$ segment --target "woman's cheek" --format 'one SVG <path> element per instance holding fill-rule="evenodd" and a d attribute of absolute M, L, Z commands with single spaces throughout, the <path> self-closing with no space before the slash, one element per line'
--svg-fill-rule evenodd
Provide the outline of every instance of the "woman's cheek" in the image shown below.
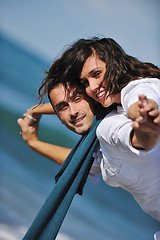
<path fill-rule="evenodd" d="M 91 97 L 93 97 L 93 96 L 92 92 L 91 92 L 89 87 L 88 86 L 85 90 L 87 95 Z"/>

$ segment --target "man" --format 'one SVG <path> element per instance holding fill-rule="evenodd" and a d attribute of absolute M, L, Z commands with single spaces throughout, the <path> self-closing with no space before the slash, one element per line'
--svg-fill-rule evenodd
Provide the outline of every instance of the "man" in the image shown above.
<path fill-rule="evenodd" d="M 24 115 L 25 119 L 18 119 L 18 122 L 21 128 L 21 133 L 25 142 L 35 151 L 40 154 L 44 156 L 61 165 L 62 165 L 64 161 L 68 155 L 70 153 L 71 149 L 58 146 L 40 141 L 37 136 L 40 117 L 43 114 L 54 114 L 56 113 L 62 123 L 69 129 L 74 132 L 82 135 L 87 133 L 90 128 L 91 127 L 95 112 L 95 105 L 94 101 L 85 94 L 84 89 L 79 86 L 73 88 L 68 86 L 67 89 L 61 82 L 53 87 L 49 93 L 49 98 L 52 104 L 46 104 L 33 107 Z M 90 173 L 92 175 L 97 175 L 101 174 L 100 164 L 103 162 L 102 156 L 98 146 L 94 154 L 95 160 L 92 166 Z M 114 172 L 112 173 L 113 168 L 110 168 L 111 174 L 114 178 Z M 102 153 L 107 151 L 107 147 L 106 149 L 102 149 Z M 115 187 L 117 183 L 115 181 L 115 185 L 111 185 Z M 127 184 L 124 188 L 127 190 Z M 119 175 L 116 173 L 117 177 Z"/>
<path fill-rule="evenodd" d="M 66 92 L 65 87 L 62 83 L 61 82 L 50 91 L 50 98 L 52 105 L 48 103 L 43 105 L 38 105 L 28 110 L 27 114 L 24 114 L 25 119 L 19 118 L 18 123 L 21 128 L 21 133 L 25 142 L 26 142 L 31 149 L 44 156 L 61 165 L 64 161 L 69 153 L 70 153 L 71 149 L 43 142 L 38 139 L 38 131 L 40 116 L 43 114 L 54 114 L 56 113 L 60 120 L 67 128 L 76 133 L 82 135 L 88 132 L 91 126 L 94 117 L 95 109 L 94 101 L 86 95 L 83 89 L 79 87 L 77 88 L 68 88 Z"/>

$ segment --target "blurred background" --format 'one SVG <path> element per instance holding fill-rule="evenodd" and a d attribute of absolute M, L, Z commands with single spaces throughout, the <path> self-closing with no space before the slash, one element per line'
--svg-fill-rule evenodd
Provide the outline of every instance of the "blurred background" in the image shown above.
<path fill-rule="evenodd" d="M 27 109 L 38 103 L 36 99 L 38 95 L 34 92 L 40 84 L 44 76 L 43 71 L 48 69 L 56 57 L 60 56 L 66 46 L 71 44 L 80 38 L 86 38 L 94 36 L 110 37 L 116 40 L 128 54 L 136 57 L 142 61 L 148 61 L 160 66 L 160 45 L 159 18 L 160 0 L 67 0 L 26 0 L 0 0 L 0 108 L 0 187 L 1 191 L 0 198 L 0 240 L 20 240 L 23 236 L 54 186 L 54 178 L 60 167 L 56 164 L 32 151 L 23 141 L 19 133 L 20 129 L 17 120 Z M 134 240 L 153 240 L 153 234 L 160 229 L 159 223 L 142 211 L 131 195 L 122 189 L 109 187 L 100 180 L 100 184 L 95 184 L 88 178 L 83 197 L 75 196 L 71 206 L 63 223 L 57 240 L 79 240 L 83 239 L 92 240 L 123 240 L 127 239 Z M 56 116 L 46 116 L 41 119 L 39 138 L 44 141 L 69 147 L 73 146 L 80 137 L 66 130 Z"/>

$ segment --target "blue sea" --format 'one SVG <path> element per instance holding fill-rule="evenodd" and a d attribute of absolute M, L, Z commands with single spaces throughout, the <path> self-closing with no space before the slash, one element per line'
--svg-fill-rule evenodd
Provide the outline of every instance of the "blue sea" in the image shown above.
<path fill-rule="evenodd" d="M 40 84 L 44 76 L 42 71 L 48 68 L 51 63 L 37 56 L 31 52 L 5 36 L 1 34 L 0 41 L 0 47 L 1 51 L 0 60 L 0 157 L 0 240 L 21 240 L 47 197 L 55 185 L 54 178 L 56 174 L 59 170 L 60 166 L 32 151 L 25 143 L 19 133 L 20 128 L 16 120 L 23 115 L 30 106 L 37 104 L 35 91 Z M 138 205 L 129 193 L 120 188 L 115 188 L 107 186 L 101 179 L 98 184 L 88 179 L 82 196 L 76 195 L 66 216 L 56 240 L 135 240 L 152 240 L 154 233 L 160 229 L 160 224 L 142 211 Z M 44 116 L 41 121 L 39 133 L 39 138 L 44 141 L 68 147 L 72 147 L 78 140 L 79 136 L 70 132 L 60 122 L 56 116 Z"/>

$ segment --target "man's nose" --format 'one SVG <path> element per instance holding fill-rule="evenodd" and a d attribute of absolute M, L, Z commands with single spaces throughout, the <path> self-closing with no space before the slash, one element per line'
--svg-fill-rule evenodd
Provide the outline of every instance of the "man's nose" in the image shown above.
<path fill-rule="evenodd" d="M 78 110 L 76 104 L 71 104 L 70 107 L 70 114 L 72 117 L 76 117 L 78 113 Z"/>

